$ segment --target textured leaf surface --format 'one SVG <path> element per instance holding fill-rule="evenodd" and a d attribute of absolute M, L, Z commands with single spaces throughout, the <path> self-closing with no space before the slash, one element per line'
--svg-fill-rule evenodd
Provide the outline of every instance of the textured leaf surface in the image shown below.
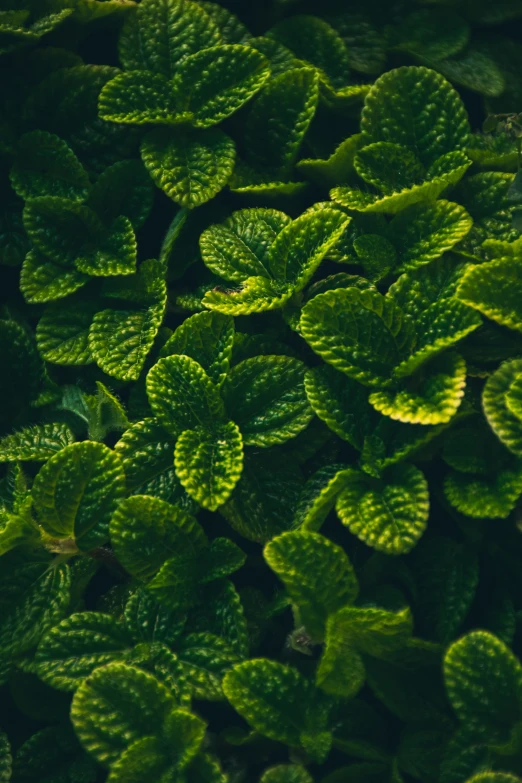
<path fill-rule="evenodd" d="M 355 155 L 354 168 L 362 179 L 387 195 L 393 194 L 422 183 L 425 178 L 425 169 L 413 151 L 407 147 L 386 141 L 378 141 L 364 147 Z"/>
<path fill-rule="evenodd" d="M 89 193 L 88 204 L 97 214 L 105 224 L 110 224 L 120 215 L 126 217 L 135 229 L 139 229 L 146 219 L 152 207 L 154 196 L 154 187 L 146 170 L 141 161 L 137 160 L 123 160 L 115 163 L 103 171 Z"/>
<path fill-rule="evenodd" d="M 299 14 L 278 23 L 269 31 L 268 35 L 277 40 L 291 50 L 301 60 L 307 61 L 316 67 L 323 78 L 334 86 L 341 87 L 348 81 L 350 67 L 348 51 L 341 37 L 336 30 L 323 20 L 316 16 Z"/>
<path fill-rule="evenodd" d="M 71 365 L 79 365 L 90 364 L 93 360 L 89 347 L 89 331 L 94 315 L 92 303 L 79 303 L 75 306 L 64 307 L 59 305 L 50 305 L 44 313 L 37 326 L 36 335 L 39 350 L 45 360 L 56 364 Z"/>
<path fill-rule="evenodd" d="M 57 452 L 74 442 L 74 436 L 67 424 L 57 423 L 49 423 L 25 428 L 15 434 L 4 437 L 0 442 L 0 461 L 10 462 L 23 461 L 44 461 L 51 457 Z"/>
<path fill-rule="evenodd" d="M 48 460 L 36 476 L 32 490 L 32 496 L 39 521 L 47 534 L 55 538 L 74 538 L 78 546 L 85 552 L 108 539 L 108 525 L 110 517 L 119 501 L 123 498 L 125 491 L 125 476 L 120 458 L 104 444 L 86 441 L 67 446 Z"/>
<path fill-rule="evenodd" d="M 234 326 L 233 319 L 219 313 L 209 312 L 202 312 L 188 318 L 178 327 L 163 347 L 160 353 L 160 359 L 172 355 L 187 355 L 196 361 L 205 371 L 214 383 L 220 385 L 224 380 L 229 368 L 234 340 Z"/>
<path fill-rule="evenodd" d="M 188 96 L 182 104 L 182 110 L 190 112 L 194 126 L 204 128 L 217 124 L 237 110 L 261 88 L 268 78 L 270 73 L 268 61 L 260 52 L 250 47 L 238 45 L 226 45 L 205 49 L 184 59 L 176 73 L 180 81 L 179 90 L 182 97 Z"/>
<path fill-rule="evenodd" d="M 442 199 L 434 202 L 415 204 L 404 210 L 394 217 L 390 224 L 390 238 L 399 254 L 399 266 L 395 272 L 399 273 L 412 269 L 436 259 L 453 247 L 467 235 L 472 225 L 472 220 L 464 208 L 457 204 Z"/>
<path fill-rule="evenodd" d="M 280 444 L 295 436 L 307 426 L 313 415 L 306 396 L 304 385 L 305 366 L 297 359 L 281 356 L 257 356 L 237 364 L 229 373 L 223 385 L 222 392 L 227 412 L 240 428 L 245 445 L 267 447 Z"/>
<path fill-rule="evenodd" d="M 202 304 L 210 309 L 229 315 L 247 315 L 281 308 L 291 297 L 294 291 L 291 285 L 278 284 L 259 276 L 246 278 L 239 289 L 222 290 L 215 288 L 207 292 L 203 297 Z"/>
<path fill-rule="evenodd" d="M 195 519 L 178 507 L 156 498 L 136 495 L 126 499 L 119 504 L 110 522 L 110 536 L 119 560 L 128 572 L 142 581 L 150 579 L 170 556 L 202 552 L 207 546 L 206 537 Z"/>
<path fill-rule="evenodd" d="M 156 124 L 174 124 L 185 121 L 190 117 L 190 113 L 180 115 L 178 111 L 176 90 L 177 84 L 169 81 L 162 75 L 144 71 L 130 71 L 119 74 L 104 86 L 100 94 L 99 103 L 99 112 L 102 119 L 119 123 L 127 123 L 139 125 Z"/>
<path fill-rule="evenodd" d="M 135 380 L 139 377 L 163 319 L 166 298 L 146 309 L 138 310 L 102 310 L 94 316 L 88 339 L 91 355 L 102 370 L 113 377 L 123 380 Z"/>
<path fill-rule="evenodd" d="M 0 581 L 2 590 L 2 620 L 0 624 L 0 654 L 2 661 L 2 671 L 12 665 L 13 659 L 29 651 L 36 646 L 41 637 L 48 629 L 61 620 L 66 612 L 70 598 L 71 577 L 69 567 L 63 563 L 55 567 L 49 568 L 48 563 L 39 561 L 12 561 L 8 566 L 8 561 L 4 558 L 4 570 Z"/>
<path fill-rule="evenodd" d="M 284 740 L 288 745 L 300 747 L 301 732 L 306 731 L 313 698 L 313 686 L 295 669 L 267 659 L 256 659 L 237 665 L 224 677 L 223 688 L 226 696 L 237 711 L 258 732 L 272 739 L 279 741 Z M 319 713 L 315 718 L 319 722 L 322 717 Z"/>
<path fill-rule="evenodd" d="M 164 129 L 158 129 L 147 134 L 142 143 L 142 159 L 156 185 L 161 189 L 174 201 L 184 207 L 193 208 L 199 206 L 213 197 L 224 187 L 232 173 L 235 162 L 235 145 L 231 138 L 218 129 L 207 130 L 204 134 L 196 132 L 180 132 Z"/>
<path fill-rule="evenodd" d="M 466 365 L 461 356 L 453 352 L 447 352 L 437 357 L 423 367 L 412 380 L 414 389 L 403 389 L 399 391 L 374 391 L 368 398 L 371 405 L 382 414 L 398 421 L 413 424 L 442 424 L 450 421 L 460 406 L 464 394 L 466 379 Z"/>
<path fill-rule="evenodd" d="M 89 187 L 89 179 L 83 167 L 74 153 L 64 141 L 55 135 L 40 131 L 32 131 L 22 136 L 18 144 L 15 161 L 10 173 L 11 184 L 18 195 L 25 199 L 41 196 L 52 196 L 81 201 L 86 197 Z"/>
<path fill-rule="evenodd" d="M 520 295 L 522 291 L 522 261 L 514 258 L 502 258 L 483 265 L 471 266 L 466 272 L 457 291 L 458 298 L 468 306 L 472 307 L 503 326 L 522 331 L 522 311 L 520 305 Z"/>
<path fill-rule="evenodd" d="M 474 631 L 451 645 L 444 658 L 444 676 L 449 699 L 458 718 L 476 736 L 501 738 L 506 739 L 513 724 L 520 720 L 520 699 L 522 671 L 520 663 L 506 646 L 491 634 L 483 631 Z"/>
<path fill-rule="evenodd" d="M 270 248 L 268 261 L 270 270 L 276 279 L 287 282 L 293 286 L 295 291 L 300 291 L 312 277 L 324 257 L 341 237 L 349 222 L 349 218 L 338 210 L 326 208 L 317 212 L 307 212 L 283 228 L 274 241 Z"/>
<path fill-rule="evenodd" d="M 223 404 L 218 390 L 200 365 L 188 355 L 173 355 L 159 360 L 147 375 L 147 392 L 150 405 L 158 420 L 170 434 L 177 436 L 182 430 L 191 429 L 201 426 L 211 428 L 214 422 L 223 418 Z"/>
<path fill-rule="evenodd" d="M 38 675 L 51 686 L 61 690 L 75 690 L 96 668 L 121 659 L 132 646 L 131 637 L 123 625 L 111 616 L 95 612 L 81 612 L 70 616 L 53 628 L 43 639 L 39 645 L 35 659 Z"/>
<path fill-rule="evenodd" d="M 356 380 L 369 386 L 389 386 L 391 369 L 401 362 L 408 353 L 414 338 L 412 323 L 395 304 L 375 291 L 350 288 L 330 291 L 316 297 L 303 308 L 300 324 L 302 334 L 312 349 L 327 362 Z"/>
<path fill-rule="evenodd" d="M 179 62 L 186 56 L 200 50 L 220 43 L 220 35 L 216 25 L 208 14 L 196 3 L 189 0 L 147 0 L 139 5 L 137 12 L 128 15 L 119 42 L 119 55 L 124 68 L 128 70 L 141 69 L 172 78 Z"/>
<path fill-rule="evenodd" d="M 259 276 L 270 277 L 269 264 L 269 249 L 280 231 L 291 222 L 288 216 L 277 210 L 261 208 L 236 211 L 222 224 L 214 225 L 205 230 L 200 237 L 200 249 L 205 264 L 212 272 L 229 281 L 242 281 L 251 276 Z"/>
<path fill-rule="evenodd" d="M 486 417 L 493 430 L 502 442 L 517 456 L 522 456 L 522 419 L 518 414 L 520 410 L 518 403 L 519 397 L 519 379 L 522 374 L 522 360 L 517 359 L 502 364 L 497 371 L 488 378 L 483 393 L 483 406 Z"/>
<path fill-rule="evenodd" d="M 326 634 L 326 644 L 316 675 L 317 683 L 324 691 L 334 696 L 339 694 L 346 698 L 352 698 L 364 684 L 365 674 L 364 662 L 361 653 L 379 658 L 404 647 L 412 633 L 412 619 L 409 609 L 396 613 L 376 608 L 364 608 L 345 606 L 328 618 Z"/>
<path fill-rule="evenodd" d="M 201 427 L 185 430 L 177 440 L 175 451 L 175 464 L 176 472 L 182 484 L 190 495 L 201 505 L 211 510 L 215 510 L 227 500 L 240 477 L 243 465 L 243 446 L 240 430 L 232 421 L 216 426 L 211 432 Z"/>
<path fill-rule="evenodd" d="M 416 468 L 410 465 L 402 465 L 391 469 L 382 481 L 372 479 L 362 473 L 356 473 L 337 499 L 337 512 L 343 524 L 347 525 L 352 533 L 377 550 L 392 554 L 401 554 L 410 551 L 424 532 L 428 518 L 429 502 L 427 483 L 422 473 Z"/>
<path fill-rule="evenodd" d="M 368 403 L 368 393 L 360 384 L 332 367 L 326 366 L 320 366 L 307 371 L 305 378 L 305 388 L 308 399 L 315 413 L 330 429 L 357 449 L 362 450 L 365 435 L 371 430 L 375 415 L 371 407 Z"/>
<path fill-rule="evenodd" d="M 505 466 L 500 464 L 493 473 L 485 477 L 478 475 L 458 473 L 454 471 L 447 475 L 444 482 L 444 491 L 449 502 L 460 512 L 474 518 L 507 518 L 516 505 L 519 498 L 522 493 L 522 465 L 518 459 L 514 464 Z"/>
<path fill-rule="evenodd" d="M 272 79 L 255 101 L 247 119 L 245 131 L 245 146 L 248 151 L 247 162 L 268 179 L 271 175 L 276 181 L 289 175 L 306 132 L 315 113 L 319 94 L 317 73 L 311 68 L 296 68 L 281 74 Z"/>
<path fill-rule="evenodd" d="M 342 549 L 318 533 L 296 531 L 292 531 L 275 538 L 265 547 L 264 556 L 269 565 L 277 574 L 283 582 L 292 600 L 298 607 L 301 619 L 307 630 L 315 639 L 320 640 L 324 637 L 327 618 L 343 606 L 354 601 L 358 592 L 358 584 L 352 565 Z"/>
<path fill-rule="evenodd" d="M 163 730 L 174 746 L 170 750 L 173 756 L 179 754 L 178 762 L 183 758 L 183 750 L 179 746 L 180 737 L 176 737 L 176 722 L 186 720 L 193 724 L 200 741 L 193 737 L 197 748 L 201 741 L 204 724 L 194 716 L 176 709 L 176 702 L 167 689 L 154 677 L 136 668 L 117 663 L 112 663 L 95 671 L 77 690 L 74 697 L 71 714 L 74 727 L 84 747 L 103 765 L 113 764 L 135 742 L 145 737 L 152 737 Z M 188 735 L 185 739 L 189 741 L 184 751 L 190 757 L 194 752 Z"/>
<path fill-rule="evenodd" d="M 222 682 L 223 677 L 229 669 L 240 660 L 236 652 L 222 639 L 210 633 L 193 633 L 184 637 L 178 649 L 178 654 L 188 684 L 195 698 L 214 701 L 223 699 Z"/>
<path fill-rule="evenodd" d="M 385 74 L 376 81 L 366 98 L 361 121 L 362 140 L 365 145 L 382 140 L 410 147 L 427 167 L 443 154 L 459 149 L 465 149 L 470 131 L 467 115 L 461 100 L 457 93 L 441 75 L 424 67 L 411 66 L 395 69 Z"/>
<path fill-rule="evenodd" d="M 56 264 L 41 254 L 35 251 L 29 251 L 24 260 L 21 272 L 20 287 L 26 301 L 31 304 L 50 302 L 63 298 L 83 287 L 90 277 L 73 267 L 66 267 Z"/>

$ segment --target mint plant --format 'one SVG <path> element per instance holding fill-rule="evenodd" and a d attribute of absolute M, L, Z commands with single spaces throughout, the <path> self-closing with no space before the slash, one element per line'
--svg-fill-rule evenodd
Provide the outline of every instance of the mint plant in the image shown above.
<path fill-rule="evenodd" d="M 0 8 L 2 207 L 0 211 L 0 367 L 0 783 L 522 783 L 521 599 L 522 417 L 522 252 L 520 146 L 522 107 L 522 6 L 519 0 L 313 2 L 305 0 L 242 4 L 228 0 L 13 0 Z"/>

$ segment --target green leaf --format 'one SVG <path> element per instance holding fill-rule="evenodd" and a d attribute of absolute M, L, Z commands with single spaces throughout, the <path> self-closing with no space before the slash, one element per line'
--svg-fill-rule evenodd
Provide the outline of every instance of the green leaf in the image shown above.
<path fill-rule="evenodd" d="M 240 282 L 252 276 L 271 277 L 269 256 L 270 248 L 276 237 L 291 221 L 289 217 L 278 210 L 263 208 L 253 208 L 236 211 L 222 224 L 212 225 L 202 233 L 199 241 L 201 254 L 206 266 L 215 274 L 227 280 Z"/>
<path fill-rule="evenodd" d="M 412 353 L 395 371 L 396 377 L 403 377 L 412 373 L 428 359 L 438 354 L 444 349 L 450 347 L 475 330 L 482 324 L 481 320 L 474 311 L 454 298 L 460 280 L 465 270 L 465 265 L 458 262 L 452 255 L 445 255 L 439 259 L 402 275 L 389 289 L 389 295 L 394 299 L 404 312 L 414 320 L 417 339 Z"/>
<path fill-rule="evenodd" d="M 119 56 L 125 70 L 147 70 L 168 78 L 173 78 L 178 65 L 186 56 L 220 43 L 220 34 L 214 21 L 198 4 L 189 0 L 146 0 L 137 7 L 135 13 L 128 14 L 119 41 Z"/>
<path fill-rule="evenodd" d="M 37 560 L 22 560 L 12 556 L 18 553 L 11 553 L 3 558 L 3 570 L 0 583 L 2 597 L 0 631 L 0 650 L 1 670 L 8 669 L 17 657 L 32 650 L 46 631 L 62 619 L 68 608 L 70 597 L 71 577 L 69 567 L 64 563 L 52 567 L 47 561 Z"/>
<path fill-rule="evenodd" d="M 483 264 L 471 266 L 466 270 L 457 291 L 457 297 L 468 306 L 472 307 L 491 319 L 502 325 L 522 332 L 522 310 L 520 304 L 520 295 L 522 291 L 522 262 L 518 259 L 506 257 Z"/>
<path fill-rule="evenodd" d="M 467 781 L 467 783 L 519 783 L 520 779 L 514 775 L 502 772 L 485 772 L 474 776 Z"/>
<path fill-rule="evenodd" d="M 264 181 L 277 181 L 286 180 L 290 175 L 301 145 L 316 110 L 319 92 L 317 72 L 310 68 L 294 68 L 272 78 L 254 102 L 246 121 L 244 146 L 246 151 L 246 162 L 263 176 Z M 285 107 L 284 113 L 281 112 L 281 106 Z"/>
<path fill-rule="evenodd" d="M 217 287 L 205 293 L 202 302 L 203 306 L 227 315 L 247 315 L 281 308 L 292 297 L 294 290 L 290 284 L 281 284 L 259 276 L 246 278 L 239 289 L 221 290 Z"/>
<path fill-rule="evenodd" d="M 183 430 L 192 429 L 200 426 L 211 428 L 215 422 L 222 420 L 224 413 L 223 403 L 218 390 L 201 366 L 191 356 L 178 354 L 160 359 L 149 372 L 147 376 L 147 392 L 150 405 L 158 420 L 170 434 L 176 436 Z"/>
<path fill-rule="evenodd" d="M 165 607 L 158 603 L 146 589 L 140 588 L 131 595 L 125 607 L 124 616 L 125 624 L 133 638 L 139 642 L 162 643 L 172 647 L 182 633 L 186 619 L 184 615 Z"/>
<path fill-rule="evenodd" d="M 33 501 L 40 524 L 48 535 L 56 539 L 73 538 L 80 549 L 87 551 L 107 540 L 109 520 L 117 505 L 125 493 L 125 477 L 121 461 L 117 454 L 103 444 L 89 441 L 68 445 L 48 460 L 36 476 L 32 490 Z"/>
<path fill-rule="evenodd" d="M 95 314 L 88 336 L 89 349 L 93 358 L 101 369 L 110 376 L 123 380 L 138 380 L 162 322 L 166 303 L 166 288 L 165 297 L 156 304 L 141 310 L 103 310 Z"/>
<path fill-rule="evenodd" d="M 232 318 L 213 312 L 201 312 L 190 317 L 181 324 L 161 349 L 160 358 L 176 355 L 185 355 L 190 357 L 202 367 L 214 383 L 218 385 L 222 384 L 229 369 L 230 362 L 234 340 L 234 324 Z"/>
<path fill-rule="evenodd" d="M 398 40 L 394 48 L 411 53 L 425 61 L 438 61 L 459 53 L 467 44 L 470 33 L 469 27 L 463 18 L 454 13 L 450 9 L 434 7 L 415 11 L 407 16 L 397 30 Z"/>
<path fill-rule="evenodd" d="M 135 495 L 120 502 L 110 521 L 110 537 L 118 559 L 126 570 L 141 581 L 147 581 L 158 571 L 167 559 L 177 555 L 200 555 L 208 545 L 206 537 L 195 519 L 180 508 L 157 498 Z"/>
<path fill-rule="evenodd" d="M 66 142 L 53 134 L 42 131 L 31 131 L 20 138 L 16 151 L 16 155 L 10 173 L 11 184 L 16 193 L 24 199 L 29 199 L 41 196 L 56 196 L 61 198 L 82 201 L 86 198 L 90 185 L 88 176 L 78 159 Z"/>
<path fill-rule="evenodd" d="M 14 779 L 26 783 L 53 783 L 61 779 L 82 783 L 94 783 L 99 770 L 96 763 L 83 751 L 71 725 L 66 723 L 45 728 L 34 734 L 19 747 L 14 758 Z"/>
<path fill-rule="evenodd" d="M 330 464 L 321 468 L 309 478 L 303 489 L 296 507 L 292 526 L 314 531 L 318 531 L 335 504 L 337 497 L 351 477 L 352 470 L 336 464 Z"/>
<path fill-rule="evenodd" d="M 177 71 L 182 111 L 191 113 L 191 122 L 195 127 L 206 128 L 219 123 L 236 111 L 262 87 L 270 75 L 269 63 L 261 53 L 249 46 L 233 45 L 227 45 L 208 48 L 184 58 Z"/>
<path fill-rule="evenodd" d="M 136 241 L 132 227 L 128 219 L 123 216 L 118 216 L 107 229 L 89 207 L 67 199 L 50 196 L 29 199 L 24 209 L 24 223 L 27 232 L 37 250 L 49 257 L 56 264 L 66 266 L 74 264 L 79 271 L 88 274 L 106 276 L 110 275 L 131 274 L 135 270 L 136 260 Z"/>
<path fill-rule="evenodd" d="M 267 562 L 283 582 L 292 601 L 297 605 L 300 618 L 306 629 L 315 640 L 319 641 L 324 638 L 327 618 L 343 606 L 354 601 L 358 592 L 358 583 L 351 563 L 341 548 L 320 534 L 311 532 L 291 531 L 278 536 L 265 546 L 264 555 Z"/>
<path fill-rule="evenodd" d="M 264 543 L 290 527 L 303 481 L 298 465 L 281 454 L 273 451 L 262 451 L 258 453 L 251 453 L 247 450 L 244 457 L 244 465 L 241 477 L 228 501 L 220 508 L 220 512 L 237 532 L 248 540 Z"/>
<path fill-rule="evenodd" d="M 35 658 L 36 671 L 42 680 L 58 690 L 74 690 L 98 667 L 123 659 L 132 646 L 132 640 L 126 628 L 112 616 L 96 612 L 79 612 L 63 620 L 46 634 L 39 644 Z"/>
<path fill-rule="evenodd" d="M 75 438 L 69 427 L 63 423 L 46 423 L 25 428 L 11 435 L 6 436 L 0 440 L 0 462 L 35 461 L 44 461 L 51 457 L 57 452 L 74 442 Z"/>
<path fill-rule="evenodd" d="M 174 472 L 173 458 L 175 442 L 175 438 L 169 435 L 155 419 L 149 418 L 130 426 L 115 446 L 115 451 L 121 456 L 127 480 L 127 486 L 133 494 L 149 495 L 179 505 L 191 514 L 195 509 L 194 502 L 190 499 L 181 486 Z"/>
<path fill-rule="evenodd" d="M 427 483 L 421 471 L 411 465 L 399 465 L 389 469 L 382 479 L 374 479 L 363 473 L 354 471 L 350 480 L 337 499 L 336 509 L 340 519 L 352 532 L 368 545 L 379 551 L 397 555 L 407 553 L 414 547 L 426 528 L 429 509 L 429 497 Z"/>
<path fill-rule="evenodd" d="M 110 767 L 110 774 L 107 779 L 108 783 L 138 783 L 145 778 L 159 779 L 163 778 L 171 772 L 169 761 L 160 740 L 153 736 L 147 736 L 133 742 Z"/>
<path fill-rule="evenodd" d="M 250 42 L 251 36 L 248 30 L 235 14 L 213 2 L 209 2 L 206 0 L 200 0 L 200 5 L 211 18 L 219 29 L 220 34 L 225 43 L 237 44 L 242 43 Z"/>
<path fill-rule="evenodd" d="M 340 143 L 329 157 L 325 159 L 317 158 L 304 158 L 298 161 L 297 169 L 318 186 L 329 189 L 346 181 L 353 172 L 354 168 L 354 158 L 360 147 L 360 134 L 354 134 Z"/>
<path fill-rule="evenodd" d="M 210 431 L 201 427 L 185 430 L 177 440 L 175 450 L 175 468 L 181 483 L 192 497 L 202 506 L 214 511 L 228 499 L 239 479 L 243 468 L 243 444 L 240 430 L 234 422 L 217 425 Z"/>
<path fill-rule="evenodd" d="M 416 268 L 441 256 L 452 248 L 468 234 L 472 225 L 472 220 L 464 208 L 458 204 L 443 200 L 432 202 L 415 204 L 405 209 L 393 218 L 389 227 L 389 238 L 396 248 L 399 259 L 398 269 L 394 270 L 397 274 Z"/>
<path fill-rule="evenodd" d="M 203 738 L 205 726 L 201 720 L 183 710 L 176 709 L 176 703 L 170 692 L 156 678 L 136 668 L 117 663 L 113 663 L 98 669 L 80 685 L 74 696 L 71 713 L 72 722 L 83 746 L 103 765 L 114 765 L 135 742 L 146 737 L 163 739 L 162 752 L 174 762 L 176 768 L 182 769 L 197 752 Z"/>
<path fill-rule="evenodd" d="M 452 472 L 447 475 L 444 482 L 444 492 L 451 505 L 463 514 L 476 518 L 507 518 L 516 505 L 519 498 L 522 493 L 522 463 L 518 460 L 506 464 L 505 458 L 489 475 L 485 476 Z"/>
<path fill-rule="evenodd" d="M 73 267 L 66 267 L 56 264 L 40 253 L 32 249 L 26 256 L 22 266 L 20 281 L 20 289 L 27 303 L 32 304 L 49 302 L 61 299 L 76 291 L 88 282 L 89 276 Z"/>
<path fill-rule="evenodd" d="M 312 779 L 307 771 L 305 767 L 294 765 L 279 764 L 264 771 L 259 783 L 313 783 Z"/>
<path fill-rule="evenodd" d="M 110 225 L 117 217 L 122 216 L 126 217 L 135 229 L 140 228 L 145 221 L 152 207 L 154 198 L 154 187 L 146 170 L 141 161 L 137 160 L 121 160 L 105 169 L 97 179 L 89 194 L 88 203 L 89 207 L 94 210 L 105 224 Z"/>
<path fill-rule="evenodd" d="M 414 555 L 414 566 L 418 589 L 417 616 L 422 636 L 447 645 L 454 638 L 467 614 L 474 599 L 479 578 L 478 558 L 475 551 L 447 537 L 438 536 L 432 539 L 421 542 L 416 549 Z"/>
<path fill-rule="evenodd" d="M 492 429 L 505 446 L 517 456 L 522 456 L 522 421 L 520 405 L 520 379 L 522 375 L 522 360 L 517 359 L 504 363 L 489 377 L 483 391 L 483 407 L 485 415 Z"/>
<path fill-rule="evenodd" d="M 93 302 L 78 302 L 65 307 L 59 304 L 52 304 L 47 307 L 37 326 L 36 333 L 36 339 L 41 356 L 47 361 L 62 365 L 84 365 L 92 363 L 93 359 L 88 345 L 89 331 L 94 315 Z"/>
<path fill-rule="evenodd" d="M 311 682 L 303 677 L 296 669 L 268 659 L 255 659 L 237 665 L 224 677 L 223 688 L 226 696 L 238 713 L 257 731 L 267 737 L 294 747 L 301 747 L 303 740 L 310 746 L 314 738 L 318 740 L 325 739 L 328 710 L 324 698 L 319 696 Z M 320 762 L 327 754 L 329 749 L 327 746 L 323 751 L 314 754 Z"/>
<path fill-rule="evenodd" d="M 31 545 L 39 536 L 37 529 L 32 520 L 28 514 L 15 514 L 0 508 L 0 556 L 4 555 L 16 547 L 24 545 Z"/>
<path fill-rule="evenodd" d="M 392 70 L 379 77 L 366 97 L 361 120 L 362 141 L 364 145 L 380 141 L 389 142 L 409 147 L 426 166 L 433 164 L 440 156 L 453 151 L 465 149 L 469 141 L 470 128 L 466 111 L 458 94 L 442 76 L 424 67 L 410 66 Z"/>
<path fill-rule="evenodd" d="M 308 399 L 315 413 L 331 430 L 358 450 L 362 450 L 365 436 L 371 429 L 376 416 L 368 401 L 368 394 L 365 388 L 358 383 L 332 367 L 325 365 L 307 371 L 305 378 L 305 388 Z"/>
<path fill-rule="evenodd" d="M 505 81 L 504 74 L 498 63 L 486 51 L 482 51 L 478 48 L 470 47 L 455 57 L 437 61 L 436 69 L 454 83 L 482 94 L 490 98 L 500 96 L 505 91 Z"/>
<path fill-rule="evenodd" d="M 306 212 L 283 228 L 275 239 L 268 252 L 268 262 L 271 273 L 277 280 L 289 283 L 296 292 L 302 290 L 312 277 L 325 256 L 341 237 L 351 219 L 339 210 L 326 208 L 319 211 Z"/>
<path fill-rule="evenodd" d="M 99 113 L 101 118 L 108 121 L 138 125 L 159 124 L 173 125 L 184 122 L 191 118 L 190 112 L 183 114 L 178 114 L 177 88 L 179 83 L 177 79 L 173 82 L 169 81 L 162 75 L 142 70 L 133 70 L 119 74 L 102 88 L 99 98 Z"/>
<path fill-rule="evenodd" d="M 283 356 L 257 356 L 243 361 L 233 367 L 227 376 L 222 388 L 223 398 L 228 414 L 239 426 L 245 445 L 267 447 L 283 443 L 290 438 L 294 437 L 308 425 L 313 415 L 306 396 L 304 385 L 305 366 L 299 360 Z"/>
<path fill-rule="evenodd" d="M 210 633 L 193 633 L 185 636 L 177 648 L 177 653 L 189 686 L 194 698 L 215 701 L 223 699 L 222 682 L 224 676 L 240 659 L 236 652 L 222 639 Z"/>
<path fill-rule="evenodd" d="M 279 22 L 266 35 L 275 39 L 292 51 L 299 59 L 312 64 L 317 68 L 322 79 L 336 87 L 343 87 L 348 81 L 350 67 L 349 54 L 343 40 L 336 30 L 325 21 L 317 16 L 298 14 Z"/>
<path fill-rule="evenodd" d="M 365 682 L 365 668 L 362 654 L 378 658 L 405 647 L 412 634 L 412 620 L 409 608 L 398 612 L 391 612 L 378 608 L 371 608 L 346 606 L 328 617 L 326 629 L 326 645 L 317 670 L 316 680 L 319 687 L 333 696 L 342 696 L 349 699 L 355 696 Z"/>
<path fill-rule="evenodd" d="M 383 141 L 379 141 L 364 147 L 356 154 L 354 161 L 354 167 L 359 176 L 366 182 L 372 185 L 385 194 L 390 195 L 422 183 L 425 178 L 425 169 L 413 151 L 407 147 L 394 143 Z"/>
<path fill-rule="evenodd" d="M 381 213 L 396 214 L 413 204 L 426 201 L 431 202 L 435 200 L 449 187 L 458 183 L 471 165 L 470 160 L 460 149 L 444 154 L 433 163 L 426 173 L 424 181 L 396 192 L 383 195 L 346 187 L 336 187 L 329 193 L 332 199 L 347 209 L 365 213 Z"/>
<path fill-rule="evenodd" d="M 473 631 L 450 646 L 444 658 L 444 678 L 449 699 L 458 718 L 465 726 L 470 734 L 486 739 L 489 745 L 498 740 L 507 740 L 514 725 L 521 720 L 521 706 L 522 669 L 519 661 L 508 648 L 493 635 L 484 631 Z"/>
<path fill-rule="evenodd" d="M 145 136 L 141 148 L 143 162 L 156 185 L 161 189 L 174 201 L 183 207 L 194 208 L 214 197 L 227 183 L 233 171 L 236 155 L 234 141 L 219 129 L 212 128 L 204 132 L 198 131 L 183 132 L 166 129 L 153 130 Z"/>
<path fill-rule="evenodd" d="M 384 278 L 391 272 L 397 261 L 397 253 L 392 243 L 386 238 L 376 234 L 364 234 L 355 238 L 353 242 L 353 247 L 357 255 L 357 260 L 363 267 L 366 276 L 375 283 Z"/>
<path fill-rule="evenodd" d="M 190 627 L 193 632 L 208 632 L 220 637 L 230 645 L 241 659 L 247 658 L 250 645 L 249 629 L 246 614 L 241 597 L 231 581 L 227 578 L 218 584 L 214 582 L 208 586 L 203 603 L 191 611 Z"/>
<path fill-rule="evenodd" d="M 396 304 L 376 291 L 356 289 L 352 288 L 329 291 L 314 298 L 303 309 L 300 324 L 301 333 L 312 349 L 327 362 L 356 380 L 368 386 L 388 387 L 391 382 L 391 370 L 409 354 L 414 340 L 413 326 L 409 317 L 404 315 Z"/>
<path fill-rule="evenodd" d="M 395 420 L 412 424 L 441 424 L 448 423 L 456 413 L 463 399 L 466 381 L 466 365 L 464 359 L 456 352 L 447 352 L 435 357 L 411 378 L 411 387 L 407 384 L 405 389 L 376 391 L 370 394 L 368 400 L 377 411 Z"/>

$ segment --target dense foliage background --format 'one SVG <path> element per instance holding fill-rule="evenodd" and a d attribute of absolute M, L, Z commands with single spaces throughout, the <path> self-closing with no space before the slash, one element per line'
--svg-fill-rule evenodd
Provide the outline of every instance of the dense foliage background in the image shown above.
<path fill-rule="evenodd" d="M 522 0 L 192 2 L 182 0 L 4 0 L 0 12 L 1 127 L 0 309 L 0 782 L 31 783 L 438 783 L 519 783 L 522 775 L 522 553 L 519 511 L 522 483 Z"/>

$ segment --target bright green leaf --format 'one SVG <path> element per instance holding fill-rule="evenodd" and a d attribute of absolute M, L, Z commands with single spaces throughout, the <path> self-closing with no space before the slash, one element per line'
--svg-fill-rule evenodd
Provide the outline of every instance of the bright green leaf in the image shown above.
<path fill-rule="evenodd" d="M 231 422 L 215 426 L 211 432 L 201 427 L 194 429 L 186 429 L 177 440 L 175 450 L 175 464 L 176 472 L 182 484 L 190 495 L 201 505 L 211 510 L 215 510 L 227 500 L 239 479 L 243 468 L 243 447 L 241 434 L 237 425 Z"/>
<path fill-rule="evenodd" d="M 101 443 L 86 441 L 67 446 L 48 460 L 36 476 L 32 490 L 33 501 L 39 522 L 47 534 L 56 539 L 73 538 L 80 549 L 87 551 L 104 542 L 108 537 L 108 526 L 111 515 L 125 493 L 125 477 L 121 461 L 117 454 Z"/>

